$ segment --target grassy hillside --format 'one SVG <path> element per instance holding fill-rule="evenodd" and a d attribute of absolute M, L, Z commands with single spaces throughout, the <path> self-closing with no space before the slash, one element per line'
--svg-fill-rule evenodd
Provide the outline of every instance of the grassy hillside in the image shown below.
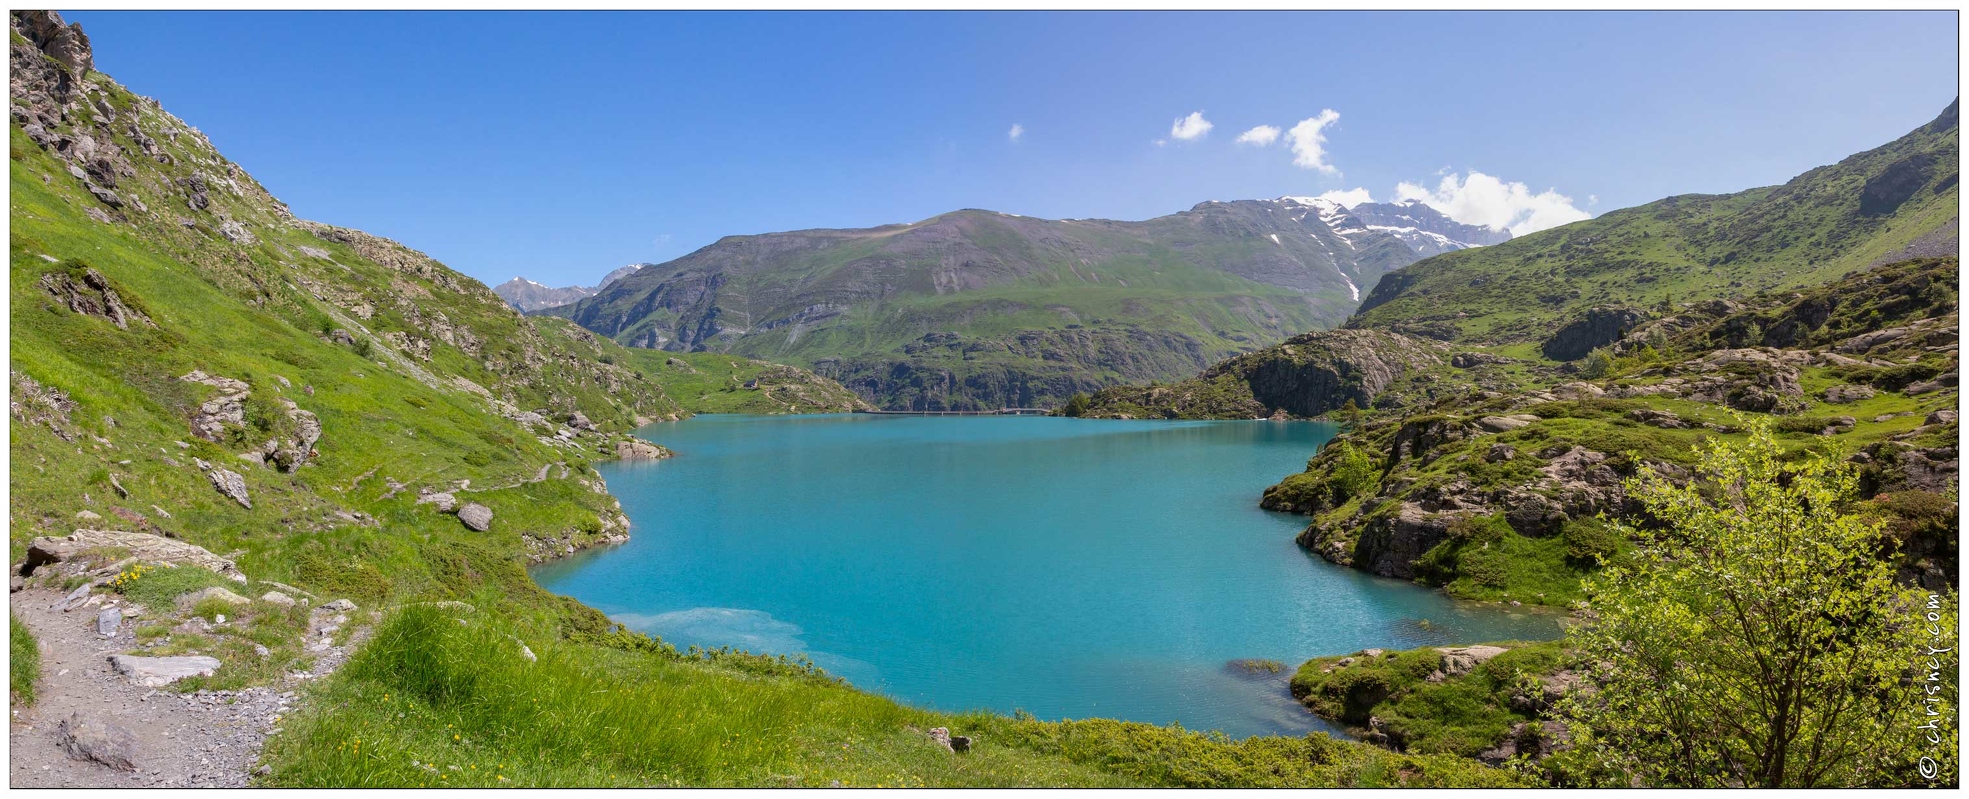
<path fill-rule="evenodd" d="M 1764 290 L 1820 284 L 1876 263 L 1921 255 L 1954 254 L 1959 162 L 1957 103 L 1951 103 L 1934 121 L 1889 144 L 1804 173 L 1785 184 L 1726 195 L 1684 195 L 1618 211 L 1493 246 L 1443 254 L 1390 273 L 1367 295 L 1349 327 L 1415 332 L 1456 342 L 1500 344 L 1540 342 L 1593 306 L 1617 306 L 1646 311 L 1664 303 L 1750 295 Z"/>
<path fill-rule="evenodd" d="M 1958 302 L 1958 260 L 1946 257 L 1891 264 L 1800 292 L 1774 292 L 1737 304 L 1711 304 L 1661 320 L 1621 346 L 1595 353 L 1585 368 L 1542 384 L 1515 385 L 1504 364 L 1465 362 L 1467 368 L 1437 367 L 1443 381 L 1461 380 L 1467 388 L 1430 399 L 1410 394 L 1400 412 L 1367 417 L 1308 462 L 1308 468 L 1265 491 L 1264 507 L 1312 515 L 1299 542 L 1327 559 L 1383 574 L 1444 586 L 1452 595 L 1473 599 L 1567 606 L 1577 600 L 1579 576 L 1620 554 L 1624 547 L 1594 517 L 1630 514 L 1622 483 L 1645 464 L 1668 474 L 1686 474 L 1695 446 L 1709 439 L 1739 437 L 1750 419 L 1769 417 L 1786 446 L 1843 451 L 1868 472 L 1865 491 L 1896 533 L 1882 553 L 1903 563 L 1903 579 L 1939 589 L 1956 580 L 1954 511 Z"/>
<path fill-rule="evenodd" d="M 1311 208 L 1283 200 L 1203 204 L 1187 212 L 1142 222 L 1035 219 L 985 211 L 963 210 L 912 224 L 857 230 L 814 230 L 727 238 L 686 257 L 646 268 L 573 305 L 548 310 L 627 344 L 676 351 L 715 351 L 807 366 L 840 381 L 878 405 L 893 408 L 979 408 L 1051 406 L 1073 393 L 1123 382 L 1173 378 L 1193 373 L 1217 358 L 1263 346 L 1309 328 L 1332 326 L 1352 310 L 1359 287 L 1416 257 L 1400 239 L 1364 228 L 1343 239 Z"/>

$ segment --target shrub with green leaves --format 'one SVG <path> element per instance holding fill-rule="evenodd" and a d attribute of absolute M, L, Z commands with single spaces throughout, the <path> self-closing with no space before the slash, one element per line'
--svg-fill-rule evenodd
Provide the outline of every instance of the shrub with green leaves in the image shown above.
<path fill-rule="evenodd" d="M 1632 557 L 1586 581 L 1594 622 L 1573 629 L 1566 640 L 1590 667 L 1598 692 L 1570 697 L 1561 709 L 1570 720 L 1578 746 L 1556 766 L 1580 780 L 1622 785 L 1801 787 L 1955 784 L 1959 776 L 1953 723 L 1931 744 L 1917 728 L 1927 707 L 1955 718 L 1957 661 L 1946 652 L 1927 665 L 1929 645 L 1955 646 L 1957 598 L 1952 591 L 1932 593 L 1896 584 L 1892 565 L 1876 556 L 1883 533 L 1879 519 L 1856 513 L 1857 477 L 1851 465 L 1823 452 L 1787 458 L 1767 422 L 1753 421 L 1746 441 L 1715 440 L 1700 454 L 1696 480 L 1678 485 L 1645 468 L 1628 488 L 1659 527 L 1616 527 L 1639 544 Z M 1924 780 L 1918 760 L 1932 757 L 1936 777 Z M 1923 689 L 1931 672 L 1937 677 L 1933 696 Z"/>

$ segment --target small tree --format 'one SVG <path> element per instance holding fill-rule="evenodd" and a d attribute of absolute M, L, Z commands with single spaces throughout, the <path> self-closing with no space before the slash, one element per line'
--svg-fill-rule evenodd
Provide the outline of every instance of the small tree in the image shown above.
<path fill-rule="evenodd" d="M 1354 428 L 1359 426 L 1363 413 L 1353 398 L 1348 398 L 1344 405 L 1333 413 L 1333 417 L 1338 421 L 1349 428 Z"/>
<path fill-rule="evenodd" d="M 1797 787 L 1928 784 L 1923 756 L 1935 758 L 1945 785 L 1956 782 L 1954 652 L 1940 652 L 1944 741 L 1934 745 L 1918 727 L 1925 722 L 1930 648 L 1955 646 L 1955 595 L 1934 596 L 1898 585 L 1883 554 L 1879 523 L 1846 511 L 1856 498 L 1856 474 L 1844 464 L 1822 453 L 1786 459 L 1766 423 L 1752 423 L 1747 442 L 1712 441 L 1699 455 L 1698 479 L 1678 487 L 1645 467 L 1628 490 L 1662 526 L 1655 530 L 1620 527 L 1640 545 L 1634 557 L 1586 581 L 1592 620 L 1567 636 L 1599 690 L 1570 696 L 1560 707 L 1576 738 L 1568 770 L 1618 784 Z"/>
<path fill-rule="evenodd" d="M 1088 395 L 1084 393 L 1074 393 L 1060 410 L 1060 415 L 1068 417 L 1081 417 L 1091 409 L 1091 401 Z"/>

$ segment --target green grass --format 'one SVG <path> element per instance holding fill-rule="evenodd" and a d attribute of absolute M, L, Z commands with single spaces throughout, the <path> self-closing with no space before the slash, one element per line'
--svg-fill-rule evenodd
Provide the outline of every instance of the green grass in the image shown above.
<path fill-rule="evenodd" d="M 1500 516 L 1479 517 L 1452 528 L 1452 536 L 1415 561 L 1419 581 L 1442 586 L 1449 595 L 1462 599 L 1489 601 L 1518 601 L 1526 604 L 1565 607 L 1584 598 L 1579 588 L 1580 580 L 1597 566 L 1597 562 L 1573 557 L 1574 545 L 1566 536 L 1531 538 L 1516 533 Z M 1627 548 L 1623 545 L 1614 544 L 1615 552 Z"/>
<path fill-rule="evenodd" d="M 1410 758 L 1314 734 L 1305 738 L 1254 738 L 1238 742 L 1176 728 L 1100 720 L 1054 723 L 984 714 L 946 714 L 915 710 L 812 673 L 769 676 L 647 645 L 620 649 L 551 638 L 525 639 L 538 659 L 530 662 L 491 616 L 467 613 L 458 619 L 436 608 L 403 609 L 380 628 L 373 640 L 322 688 L 267 748 L 268 786 L 828 786 L 1009 786 L 1506 785 L 1513 776 L 1449 758 Z M 935 746 L 924 732 L 939 725 L 976 740 L 970 752 L 954 755 Z"/>
<path fill-rule="evenodd" d="M 236 592 L 245 589 L 226 578 L 206 569 L 192 566 L 141 566 L 127 568 L 112 581 L 111 590 L 121 594 L 130 602 L 150 609 L 166 611 L 171 610 L 179 596 L 208 587 L 223 587 Z"/>
<path fill-rule="evenodd" d="M 13 704 L 30 707 L 36 701 L 36 684 L 40 675 L 40 653 L 37 640 L 25 624 L 16 616 L 10 613 L 10 626 L 9 641 L 10 697 Z"/>
<path fill-rule="evenodd" d="M 1391 743 L 1411 753 L 1452 753 L 1470 757 L 1501 743 L 1513 727 L 1536 717 L 1521 700 L 1514 708 L 1513 695 L 1533 694 L 1537 676 L 1555 673 L 1565 664 L 1560 642 L 1503 642 L 1508 650 L 1462 674 L 1432 681 L 1428 678 L 1444 669 L 1444 655 L 1434 647 L 1385 652 L 1378 657 L 1361 654 L 1310 659 L 1299 668 L 1290 682 L 1295 696 L 1320 715 L 1356 728 L 1365 728 L 1370 718 L 1378 718 Z"/>
<path fill-rule="evenodd" d="M 858 406 L 858 397 L 835 382 L 819 378 L 808 371 L 724 353 L 679 353 L 645 350 L 629 350 L 622 361 L 662 383 L 668 395 L 684 409 L 696 413 L 763 414 L 846 412 Z"/>

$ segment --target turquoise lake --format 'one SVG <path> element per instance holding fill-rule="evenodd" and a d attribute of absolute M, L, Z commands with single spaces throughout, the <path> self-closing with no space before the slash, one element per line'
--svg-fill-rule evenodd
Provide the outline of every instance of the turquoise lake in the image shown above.
<path fill-rule="evenodd" d="M 1231 735 L 1294 734 L 1330 728 L 1290 700 L 1284 680 L 1306 658 L 1363 649 L 1557 636 L 1554 616 L 1455 603 L 1436 590 L 1331 565 L 1292 543 L 1306 519 L 1256 508 L 1262 489 L 1297 470 L 1334 432 L 1321 423 L 1116 421 L 1048 417 L 706 416 L 644 428 L 639 434 L 676 450 L 675 459 L 599 466 L 633 523 L 630 543 L 539 567 L 539 582 L 678 646 L 735 646 L 758 652 L 809 655 L 818 665 L 860 687 L 938 710 L 1026 710 L 1043 719 L 1109 717 L 1223 731 Z M 1229 660 L 1266 657 L 1287 663 L 1287 674 L 1258 679 L 1235 672 Z"/>

